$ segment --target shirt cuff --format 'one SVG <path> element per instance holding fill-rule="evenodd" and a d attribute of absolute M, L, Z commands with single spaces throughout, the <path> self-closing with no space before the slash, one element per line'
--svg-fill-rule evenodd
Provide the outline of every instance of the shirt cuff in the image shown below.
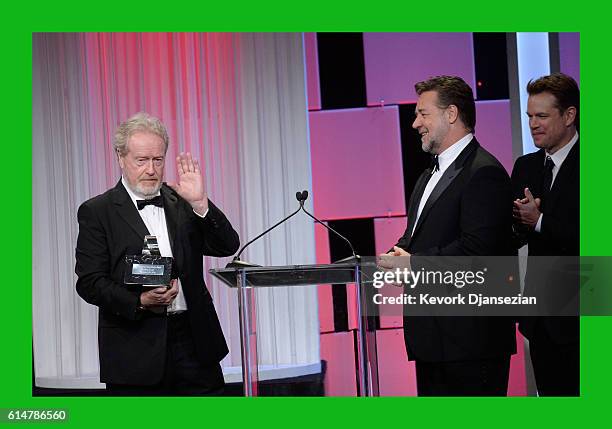
<path fill-rule="evenodd" d="M 205 218 L 208 212 L 209 212 L 209 208 L 207 208 L 207 210 L 203 213 L 205 214 L 201 215 L 194 210 L 193 211 L 196 215 L 202 218 Z"/>
<path fill-rule="evenodd" d="M 535 226 L 535 231 L 537 232 L 541 232 L 541 227 L 543 216 L 543 214 L 541 213 L 537 222 Z"/>

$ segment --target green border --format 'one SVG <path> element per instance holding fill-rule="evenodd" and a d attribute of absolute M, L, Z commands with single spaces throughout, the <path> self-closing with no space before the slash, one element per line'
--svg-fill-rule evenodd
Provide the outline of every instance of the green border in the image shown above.
<path fill-rule="evenodd" d="M 4 89 L 5 147 L 8 152 L 2 170 L 6 187 L 1 215 L 4 227 L 2 257 L 7 263 L 3 285 L 4 306 L 0 313 L 2 364 L 0 371 L 0 408 L 69 408 L 69 425 L 76 427 L 143 426 L 169 427 L 225 425 L 248 427 L 256 422 L 272 425 L 323 426 L 352 425 L 356 427 L 389 425 L 494 427 L 530 425 L 576 426 L 608 417 L 612 379 L 608 366 L 612 320 L 608 317 L 583 317 L 582 324 L 581 398 L 256 398 L 31 398 L 31 33 L 42 31 L 581 31 L 581 86 L 583 95 L 581 136 L 588 142 L 582 145 L 581 192 L 582 204 L 581 247 L 583 255 L 607 255 L 611 236 L 607 212 L 609 195 L 605 153 L 608 136 L 603 132 L 609 121 L 603 99 L 608 90 L 605 85 L 609 64 L 608 27 L 604 12 L 583 2 L 579 5 L 514 1 L 498 5 L 487 0 L 460 4 L 446 0 L 429 3 L 397 1 L 370 4 L 369 9 L 354 2 L 312 1 L 306 4 L 281 2 L 264 6 L 257 2 L 232 2 L 226 5 L 207 5 L 200 1 L 191 6 L 155 1 L 134 5 L 123 2 L 75 2 L 62 6 L 54 2 L 24 4 L 20 10 L 3 10 L 3 65 L 1 72 Z"/>

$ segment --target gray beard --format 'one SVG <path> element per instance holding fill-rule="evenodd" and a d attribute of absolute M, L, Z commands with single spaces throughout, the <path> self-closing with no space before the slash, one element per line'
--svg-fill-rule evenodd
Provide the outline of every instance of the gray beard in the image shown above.
<path fill-rule="evenodd" d="M 436 151 L 439 146 L 435 140 L 430 140 L 426 143 L 422 143 L 422 150 L 427 153 L 434 154 L 435 156 L 436 152 Z"/>
<path fill-rule="evenodd" d="M 158 185 L 151 189 L 147 190 L 143 189 L 140 185 L 137 185 L 136 188 L 135 193 L 139 193 L 140 194 L 144 197 L 150 197 L 154 196 L 159 192 L 161 187 L 161 183 L 158 184 Z"/>
<path fill-rule="evenodd" d="M 139 197 L 146 199 L 154 196 L 158 193 L 161 188 L 162 183 L 160 182 L 155 188 L 151 188 L 145 189 L 139 184 L 133 186 L 126 178 L 125 182 L 129 187 L 132 192 Z"/>

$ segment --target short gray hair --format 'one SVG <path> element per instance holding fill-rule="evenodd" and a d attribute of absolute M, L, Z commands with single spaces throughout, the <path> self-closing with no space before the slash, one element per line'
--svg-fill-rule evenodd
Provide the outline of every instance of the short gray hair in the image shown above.
<path fill-rule="evenodd" d="M 120 124 L 116 131 L 114 136 L 113 147 L 116 152 L 121 156 L 125 156 L 127 154 L 128 150 L 127 144 L 132 135 L 139 132 L 144 132 L 153 134 L 159 136 L 163 141 L 165 146 L 164 151 L 166 153 L 169 143 L 169 138 L 165 127 L 159 119 L 144 112 L 139 112 Z"/>

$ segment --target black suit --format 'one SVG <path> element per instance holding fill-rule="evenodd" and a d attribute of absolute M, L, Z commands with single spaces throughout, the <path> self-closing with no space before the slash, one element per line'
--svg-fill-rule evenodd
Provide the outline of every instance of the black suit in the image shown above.
<path fill-rule="evenodd" d="M 138 309 L 142 287 L 124 285 L 125 254 L 141 254 L 144 236 L 150 234 L 132 201 L 120 180 L 116 187 L 83 203 L 78 210 L 79 233 L 76 250 L 77 293 L 86 301 L 99 307 L 99 325 L 98 334 L 100 365 L 100 380 L 107 383 L 133 385 L 152 385 L 160 382 L 164 373 L 168 327 L 168 316 Z M 189 204 L 170 188 L 163 184 L 161 191 L 172 252 L 188 308 L 188 314 L 197 360 L 204 366 L 216 365 L 229 352 L 209 293 L 203 279 L 203 255 L 228 256 L 234 253 L 239 245 L 238 235 L 222 212 L 209 201 L 209 212 L 203 219 L 195 214 Z"/>
<path fill-rule="evenodd" d="M 569 395 L 574 396 L 579 394 L 579 317 L 526 317 L 519 322 L 519 329 L 529 340 L 538 390 L 540 395 Z M 559 169 L 549 193 L 542 201 L 543 214 L 540 233 L 534 230 L 518 234 L 518 245 L 528 244 L 529 256 L 563 256 L 565 262 L 572 259 L 567 256 L 579 256 L 579 145 L 577 141 Z M 553 298 L 577 296 L 579 279 L 571 274 L 563 275 L 563 280 L 543 283 L 547 273 L 542 273 L 543 260 L 529 259 L 525 283 L 525 295 L 535 295 L 539 301 Z M 516 160 L 512 174 L 513 192 L 515 198 L 524 198 L 524 189 L 529 188 L 536 199 L 542 196 L 542 177 L 546 152 L 542 149 L 537 152 L 525 155 Z M 517 225 L 517 230 L 525 229 Z"/>
<path fill-rule="evenodd" d="M 440 256 L 507 255 L 515 254 L 511 241 L 512 227 L 511 204 L 508 200 L 511 196 L 511 186 L 509 177 L 502 165 L 473 139 L 444 173 L 428 198 L 411 237 L 411 233 L 421 199 L 432 170 L 428 168 L 418 179 L 408 205 L 408 227 L 397 245 L 414 255 Z M 507 372 L 505 376 L 505 386 L 497 386 L 495 393 L 487 389 L 466 390 L 458 384 L 469 384 L 471 380 L 461 379 L 461 371 L 472 371 L 469 364 L 462 366 L 461 362 L 484 361 L 490 359 L 509 363 L 509 356 L 516 351 L 514 324 L 511 320 L 499 317 L 415 317 L 405 316 L 404 321 L 404 336 L 409 359 L 417 361 L 417 381 L 419 394 L 466 394 L 473 395 L 486 394 L 505 394 L 507 386 Z M 455 380 L 447 380 L 450 385 L 437 390 L 430 390 L 428 384 L 433 382 L 426 374 L 419 378 L 419 365 L 446 363 L 456 366 L 448 371 L 460 372 Z M 505 369 L 500 369 L 500 377 L 504 377 Z"/>

